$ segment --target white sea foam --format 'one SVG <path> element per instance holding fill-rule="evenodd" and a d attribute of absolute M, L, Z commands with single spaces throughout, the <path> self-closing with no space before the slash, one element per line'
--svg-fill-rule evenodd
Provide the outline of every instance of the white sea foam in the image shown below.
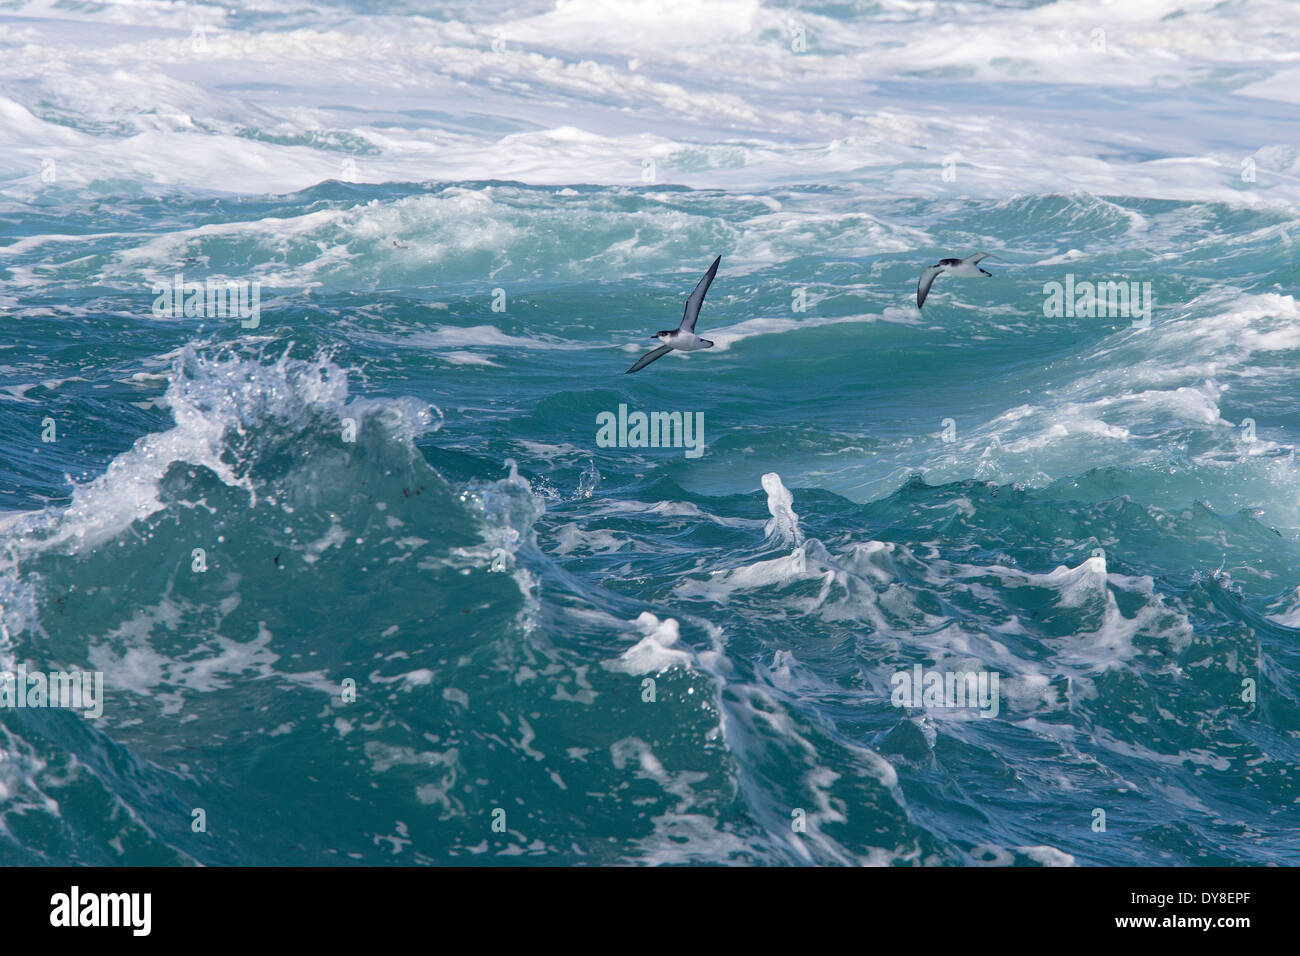
<path fill-rule="evenodd" d="M 1300 102 L 1292 59 L 1300 28 L 1286 0 L 1227 5 L 1203 0 L 1156 0 L 1098 5 L 1077 0 L 978 8 L 974 29 L 959 27 L 943 4 L 891 4 L 847 18 L 742 0 L 704 6 L 679 0 L 565 0 L 549 10 L 464 9 L 461 20 L 390 16 L 359 6 L 258 4 L 260 18 L 206 5 L 19 5 L 19 18 L 0 24 L 0 178 L 8 195 L 29 195 L 52 187 L 96 191 L 98 183 L 120 181 L 241 192 L 283 192 L 335 178 L 362 182 L 493 179 L 549 184 L 670 182 L 695 186 L 771 185 L 795 175 L 804 182 L 857 179 L 896 194 L 1000 194 L 1085 188 L 1094 193 L 1275 203 L 1300 197 L 1300 171 L 1285 147 L 1286 106 Z M 1096 89 L 1174 88 L 1191 96 L 1167 98 L 1157 118 L 1112 109 Z M 1255 114 L 1233 143 L 1203 122 L 1201 96 Z M 955 111 L 944 100 L 961 97 L 963 84 L 1004 91 Z M 949 156 L 960 174 L 953 184 L 936 175 Z M 1259 169 L 1255 182 L 1242 181 L 1240 164 L 1250 157 Z M 1039 106 L 1045 90 L 1074 91 Z M 926 83 L 942 96 L 915 95 Z"/>
<path fill-rule="evenodd" d="M 248 434 L 274 421 L 290 427 L 308 428 L 316 416 L 332 416 L 341 429 L 343 419 L 369 420 L 389 430 L 397 440 L 409 442 L 442 424 L 439 409 L 410 398 L 389 401 L 349 398 L 348 372 L 321 355 L 309 360 L 291 359 L 288 349 L 273 362 L 187 347 L 178 353 L 162 403 L 175 419 L 172 428 L 145 434 L 129 449 L 114 458 L 102 475 L 74 486 L 68 506 L 30 514 L 11 529 L 15 534 L 44 529 L 39 537 L 19 541 L 42 547 L 90 547 L 123 533 L 134 521 L 147 518 L 165 506 L 159 496 L 163 477 L 173 465 L 182 464 L 204 467 L 230 487 L 243 489 L 254 502 L 260 492 L 235 446 Z"/>
<path fill-rule="evenodd" d="M 634 646 L 623 653 L 616 661 L 606 662 L 606 668 L 635 675 L 658 673 L 673 667 L 691 668 L 695 655 L 688 649 L 677 648 L 680 636 L 678 622 L 672 618 L 660 619 L 650 612 L 643 612 L 633 623 L 642 637 Z"/>

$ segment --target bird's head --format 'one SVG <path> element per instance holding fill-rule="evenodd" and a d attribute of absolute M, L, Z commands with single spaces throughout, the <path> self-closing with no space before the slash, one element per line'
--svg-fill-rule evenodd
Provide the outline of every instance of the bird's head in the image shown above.
<path fill-rule="evenodd" d="M 663 341 L 673 336 L 675 330 L 664 330 L 656 333 L 652 338 L 653 339 Z"/>

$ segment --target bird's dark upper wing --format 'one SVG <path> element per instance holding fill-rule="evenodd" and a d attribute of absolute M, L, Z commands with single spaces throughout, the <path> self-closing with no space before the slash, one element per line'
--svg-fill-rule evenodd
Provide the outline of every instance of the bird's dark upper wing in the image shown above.
<path fill-rule="evenodd" d="M 667 353 L 672 350 L 672 346 L 664 345 L 653 350 L 641 357 L 626 373 L 629 374 L 638 371 Z"/>
<path fill-rule="evenodd" d="M 918 308 L 922 307 L 924 302 L 935 279 L 943 270 L 941 266 L 929 266 L 924 269 L 918 282 L 917 291 L 917 302 Z"/>
<path fill-rule="evenodd" d="M 708 289 L 716 274 L 722 257 L 718 256 L 696 286 L 687 301 L 679 328 L 681 330 L 693 332 L 695 327 L 699 312 Z"/>

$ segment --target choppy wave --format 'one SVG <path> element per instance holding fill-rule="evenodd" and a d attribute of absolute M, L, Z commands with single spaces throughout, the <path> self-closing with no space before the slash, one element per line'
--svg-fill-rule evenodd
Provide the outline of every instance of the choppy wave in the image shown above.
<path fill-rule="evenodd" d="M 717 3 L 334 4 L 263 1 L 253 6 L 19 3 L 0 14 L 0 667 L 102 671 L 105 715 L 0 709 L 0 862 L 55 864 L 681 863 L 962 865 L 1293 864 L 1300 602 L 1296 262 L 1296 24 L 1284 2 Z M 176 278 L 260 283 L 260 324 L 157 312 L 154 286 Z M 699 320 L 717 346 L 624 374 L 715 254 L 724 259 Z M 598 444 L 597 416 L 620 409 L 702 414 L 704 452 Z M 892 701 L 892 680 L 917 668 L 999 676 L 999 712 Z M 1048 288 L 1065 281 L 1150 283 L 1147 316 L 1053 314 Z M 997 253 L 990 280 L 938 280 L 922 314 L 913 299 L 921 264 L 980 249 Z"/>

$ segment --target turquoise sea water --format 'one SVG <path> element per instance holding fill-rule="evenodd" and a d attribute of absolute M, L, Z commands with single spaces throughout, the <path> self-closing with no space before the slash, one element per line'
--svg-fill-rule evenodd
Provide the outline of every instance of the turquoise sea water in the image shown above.
<path fill-rule="evenodd" d="M 1300 154 L 1283 4 L 653 4 L 628 1 L 514 7 L 313 4 L 249 8 L 20 5 L 0 12 L 0 655 L 4 669 L 101 671 L 104 713 L 0 707 L 0 863 L 199 864 L 1294 864 L 1300 861 L 1300 547 L 1298 254 Z M 155 287 L 177 277 L 259 284 L 257 326 L 214 315 L 157 315 Z M 598 445 L 598 416 L 621 409 L 702 417 L 704 450 Z M 913 669 L 998 675 L 998 713 L 891 699 L 896 675 Z M 657 330 L 675 326 L 686 295 L 715 255 L 723 257 L 696 330 L 717 345 L 624 374 Z M 1150 316 L 1049 314 L 1047 285 L 1148 282 Z M 991 279 L 940 278 L 919 312 L 914 284 L 928 263 L 987 249 Z"/>

